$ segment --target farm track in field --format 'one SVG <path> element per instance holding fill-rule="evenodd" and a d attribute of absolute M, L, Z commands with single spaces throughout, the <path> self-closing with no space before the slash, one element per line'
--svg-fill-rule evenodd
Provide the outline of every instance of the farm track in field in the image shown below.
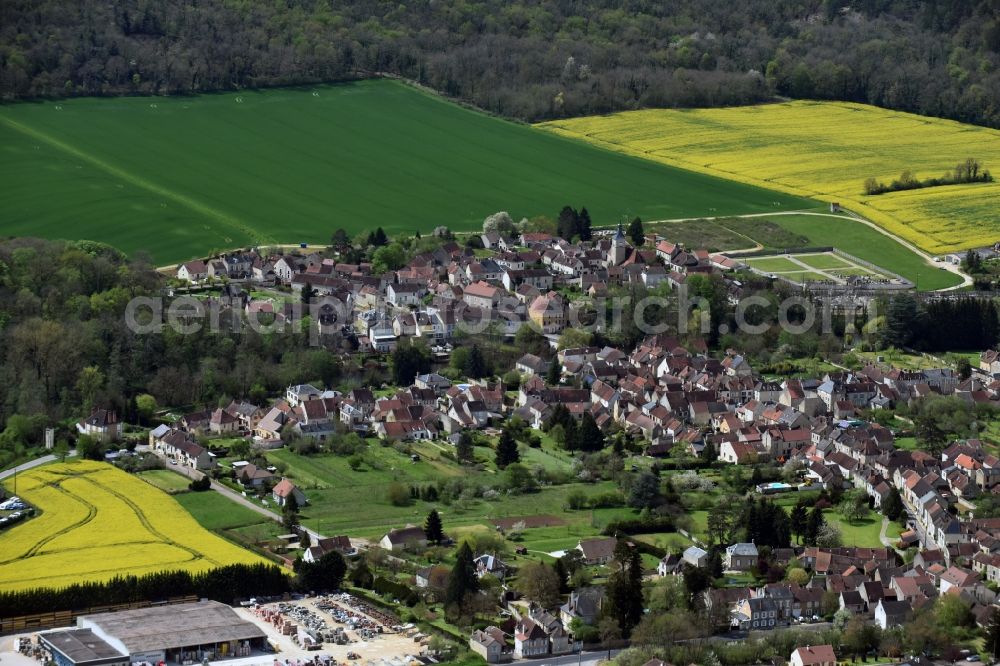
<path fill-rule="evenodd" d="M 39 587 L 59 588 L 76 583 L 105 581 L 120 575 L 143 575 L 151 572 L 171 570 L 197 572 L 243 562 L 267 563 L 264 559 L 204 529 L 179 502 L 154 486 L 107 463 L 81 460 L 62 463 L 54 462 L 44 468 L 27 471 L 18 486 L 21 496 L 39 511 L 40 520 L 31 520 L 0 533 L 0 591 L 13 591 Z M 12 490 L 12 482 L 4 482 L 5 489 Z"/>
<path fill-rule="evenodd" d="M 272 243 L 273 239 L 259 232 L 232 216 L 185 195 L 157 184 L 113 165 L 91 154 L 38 130 L 8 118 L 0 116 L 0 120 L 11 128 L 25 135 L 45 143 L 67 154 L 84 161 L 109 175 L 129 183 L 152 194 L 171 200 L 187 208 L 196 214 L 207 217 L 251 238 L 256 242 L 262 244 Z"/>
<path fill-rule="evenodd" d="M 176 542 L 154 527 L 140 507 L 128 497 L 92 479 L 88 478 L 86 480 L 93 485 L 116 497 L 128 506 L 133 511 L 140 522 L 152 535 L 158 538 L 160 542 L 188 552 L 191 556 L 190 560 L 204 560 L 214 565 L 219 566 L 219 562 L 208 557 L 194 549 Z"/>
<path fill-rule="evenodd" d="M 97 481 L 84 474 L 82 475 L 68 475 L 67 478 L 78 478 L 115 497 L 129 507 L 143 526 L 155 539 L 149 540 L 140 540 L 116 543 L 116 545 L 144 545 L 165 544 L 186 552 L 191 556 L 186 560 L 179 560 L 177 562 L 203 560 L 217 566 L 218 562 L 189 547 L 176 542 L 153 526 L 141 508 L 128 497 Z M 77 494 L 61 486 L 63 478 L 44 484 L 86 506 L 88 512 L 87 516 L 75 523 L 42 538 L 26 551 L 11 558 L 0 560 L 0 565 L 40 554 L 42 548 L 57 538 L 84 526 L 96 518 L 98 511 L 96 506 Z M 86 549 L 65 548 L 55 550 L 50 553 L 82 551 Z"/>
<path fill-rule="evenodd" d="M 7 564 L 14 561 L 34 556 L 38 553 L 40 549 L 53 540 L 72 531 L 84 526 L 96 518 L 97 512 L 97 507 L 81 497 L 65 489 L 60 486 L 62 479 L 45 484 L 61 493 L 70 497 L 88 508 L 88 515 L 79 521 L 44 537 L 34 544 L 28 550 L 21 554 L 4 560 L 0 560 L 0 565 Z"/>
<path fill-rule="evenodd" d="M 566 204 L 585 205 L 595 221 L 612 224 L 626 214 L 644 219 L 800 209 L 817 203 L 770 189 L 640 159 L 480 113 L 391 80 L 314 86 L 314 90 L 285 89 L 184 97 L 139 97 L 87 98 L 0 106 L 0 181 L 0 225 L 8 235 L 107 241 L 126 252 L 147 251 L 160 265 L 186 261 L 223 248 L 296 243 L 327 244 L 332 231 L 342 226 L 352 236 L 380 226 L 390 235 L 425 233 L 442 224 L 454 231 L 481 230 L 484 217 L 504 209 L 514 217 L 553 216 Z"/>

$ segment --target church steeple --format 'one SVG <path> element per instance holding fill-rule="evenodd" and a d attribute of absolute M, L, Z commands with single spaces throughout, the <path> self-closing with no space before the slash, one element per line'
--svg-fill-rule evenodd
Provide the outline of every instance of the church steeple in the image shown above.
<path fill-rule="evenodd" d="M 609 252 L 607 266 L 616 266 L 622 263 L 628 258 L 629 246 L 627 242 L 622 223 L 618 222 L 617 230 L 611 241 L 611 247 Z"/>

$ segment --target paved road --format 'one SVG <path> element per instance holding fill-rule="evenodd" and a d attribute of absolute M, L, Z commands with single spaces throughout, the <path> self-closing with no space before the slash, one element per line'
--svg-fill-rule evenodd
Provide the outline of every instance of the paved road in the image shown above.
<path fill-rule="evenodd" d="M 11 476 L 16 472 L 21 473 L 35 467 L 55 461 L 57 458 L 55 455 L 49 454 L 14 467 L 0 472 L 0 481 Z M 76 454 L 76 450 L 70 450 L 67 457 L 74 457 Z"/>
<path fill-rule="evenodd" d="M 916 519 L 917 513 L 915 509 L 909 504 L 904 495 L 903 502 L 908 518 L 908 526 L 912 525 L 918 536 L 919 542 L 921 548 L 933 548 L 937 546 L 931 544 L 925 531 L 919 520 Z"/>
<path fill-rule="evenodd" d="M 513 663 L 528 664 L 538 664 L 538 666 L 569 666 L 580 664 L 587 666 L 593 666 L 600 662 L 608 660 L 608 650 L 599 650 L 601 651 L 584 652 L 582 655 L 578 654 L 573 654 L 555 657 L 543 657 L 531 659 L 526 659 L 514 660 Z M 616 649 L 610 652 L 612 658 L 618 655 L 622 650 Z"/>

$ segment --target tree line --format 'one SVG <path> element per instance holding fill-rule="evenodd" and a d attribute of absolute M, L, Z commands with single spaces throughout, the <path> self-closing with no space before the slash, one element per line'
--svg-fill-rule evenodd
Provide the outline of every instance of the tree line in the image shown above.
<path fill-rule="evenodd" d="M 385 3 L 372 0 L 335 4 L 302 0 L 279 3 L 200 2 L 125 0 L 119 2 L 35 0 L 0 5 L 0 88 L 5 99 L 86 95 L 173 94 L 338 81 L 383 74 L 407 78 L 497 114 L 529 120 L 601 113 L 645 107 L 702 107 L 756 103 L 780 96 L 860 102 L 996 127 L 1000 126 L 1000 7 L 992 0 L 749 0 L 738 4 L 696 0 L 663 3 L 599 0 L 458 0 L 429 3 Z"/>
<path fill-rule="evenodd" d="M 989 183 L 995 181 L 990 172 L 982 167 L 978 160 L 974 158 L 968 158 L 958 164 L 953 171 L 940 177 L 933 177 L 921 180 L 916 178 L 910 170 L 904 170 L 898 179 L 894 179 L 888 184 L 871 177 L 867 178 L 864 184 L 864 191 L 866 195 L 877 195 L 889 192 L 918 189 L 948 185 L 978 183 Z"/>
<path fill-rule="evenodd" d="M 78 583 L 62 588 L 34 588 L 17 591 L 0 592 L 0 617 L 9 617 L 62 610 L 84 610 L 93 607 L 147 601 L 160 601 L 192 595 L 230 604 L 237 600 L 258 596 L 270 596 L 283 594 L 291 589 L 292 579 L 274 565 L 260 564 L 235 564 L 195 573 L 180 570 L 155 572 L 138 576 L 117 576 L 105 582 Z"/>
<path fill-rule="evenodd" d="M 885 324 L 880 333 L 882 347 L 911 348 L 926 351 L 945 351 L 959 349 L 988 349 L 996 346 L 1000 330 L 997 308 L 993 301 L 986 299 L 967 298 L 934 300 L 921 303 L 910 293 L 893 297 L 886 306 Z"/>

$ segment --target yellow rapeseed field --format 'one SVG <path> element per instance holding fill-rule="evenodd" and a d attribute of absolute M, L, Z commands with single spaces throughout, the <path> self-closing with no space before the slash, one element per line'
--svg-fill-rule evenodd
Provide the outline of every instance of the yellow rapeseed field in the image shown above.
<path fill-rule="evenodd" d="M 41 511 L 39 515 L 0 533 L 0 592 L 40 586 L 59 587 L 75 582 L 105 580 L 117 574 L 141 574 L 164 569 L 204 570 L 217 566 L 243 562 L 252 563 L 263 559 L 205 530 L 170 496 L 137 478 L 105 463 L 81 461 L 49 465 L 18 475 L 17 494 Z M 6 488 L 13 490 L 9 480 Z"/>
<path fill-rule="evenodd" d="M 672 165 L 830 202 L 838 202 L 933 254 L 1000 242 L 1000 183 L 947 186 L 869 196 L 864 195 L 863 181 L 870 176 L 889 183 L 907 168 L 919 179 L 942 175 L 970 156 L 976 158 L 1000 180 L 1000 131 L 852 103 L 795 101 L 786 103 L 719 109 L 679 110 L 646 110 L 541 123 L 542 129 L 578 138 L 612 149 Z"/>

